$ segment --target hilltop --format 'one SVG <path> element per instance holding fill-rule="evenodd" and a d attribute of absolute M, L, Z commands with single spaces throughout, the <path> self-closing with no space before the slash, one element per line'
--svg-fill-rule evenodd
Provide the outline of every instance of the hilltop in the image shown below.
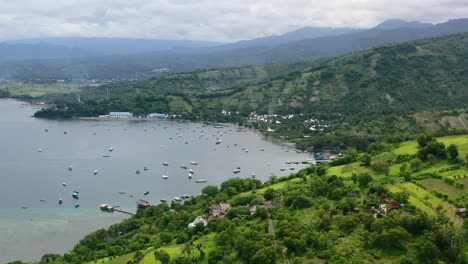
<path fill-rule="evenodd" d="M 364 153 L 351 152 L 345 157 L 328 164 L 314 165 L 286 177 L 272 178 L 263 184 L 255 179 L 231 178 L 219 186 L 209 186 L 203 189 L 201 196 L 194 197 L 182 204 L 176 202 L 154 206 L 138 211 L 137 215 L 107 229 L 102 229 L 88 235 L 69 253 L 62 256 L 50 254 L 42 258 L 49 263 L 171 263 L 215 263 L 435 263 L 463 263 L 468 260 L 466 239 L 468 233 L 467 226 L 456 212 L 456 208 L 466 206 L 468 202 L 465 189 L 468 182 L 468 135 L 435 139 L 421 134 L 417 140 L 398 144 L 376 143 Z M 192 228 L 187 227 L 198 215 L 208 220 L 210 215 L 212 220 L 206 225 L 201 221 Z M 420 155 L 429 152 L 429 156 Z"/>

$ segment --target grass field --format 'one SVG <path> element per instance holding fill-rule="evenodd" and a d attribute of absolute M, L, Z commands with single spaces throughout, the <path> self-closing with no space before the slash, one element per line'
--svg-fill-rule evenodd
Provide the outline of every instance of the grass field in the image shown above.
<path fill-rule="evenodd" d="M 17 84 L 1 85 L 0 89 L 4 90 L 8 90 L 12 96 L 19 96 L 26 95 L 34 97 L 38 97 L 46 94 L 57 93 L 71 93 L 79 91 L 79 85 L 75 84 L 52 83 L 50 84 L 20 84 L 22 85 Z"/>

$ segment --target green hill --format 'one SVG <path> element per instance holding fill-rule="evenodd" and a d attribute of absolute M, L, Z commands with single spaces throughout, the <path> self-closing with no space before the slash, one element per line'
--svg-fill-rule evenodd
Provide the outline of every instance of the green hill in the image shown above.
<path fill-rule="evenodd" d="M 262 130 L 265 134 L 293 141 L 304 149 L 312 147 L 316 150 L 325 149 L 336 149 L 354 146 L 364 151 L 370 143 L 388 138 L 392 141 L 402 141 L 424 131 L 439 135 L 466 132 L 468 128 L 466 103 L 468 99 L 468 33 L 381 47 L 314 63 L 279 64 L 266 66 L 203 71 L 165 76 L 146 81 L 110 84 L 96 88 L 83 89 L 81 95 L 82 103 L 73 103 L 76 97 L 71 95 L 51 95 L 37 99 L 57 103 L 57 108 L 36 112 L 37 117 L 67 117 L 94 116 L 112 111 L 130 111 L 137 115 L 143 115 L 150 112 L 164 112 L 180 115 L 184 118 L 246 123 Z M 269 123 L 247 118 L 252 111 L 258 114 L 296 115 L 286 119 L 271 118 Z M 321 129 L 311 130 L 310 119 L 315 119 L 326 126 Z M 221 114 L 222 110 L 232 111 L 230 116 Z"/>
<path fill-rule="evenodd" d="M 102 229 L 88 235 L 69 253 L 64 255 L 47 255 L 42 258 L 50 263 L 165 263 L 169 259 L 174 263 L 464 263 L 468 260 L 468 230 L 461 217 L 455 214 L 456 207 L 467 206 L 468 200 L 465 187 L 468 182 L 468 135 L 433 139 L 423 135 L 414 141 L 393 145 L 385 143 L 374 144 L 366 153 L 351 152 L 348 156 L 328 164 L 309 167 L 287 177 L 273 178 L 263 184 L 257 180 L 234 178 L 228 180 L 219 187 L 209 186 L 203 190 L 203 195 L 192 198 L 184 203 L 161 204 L 141 210 L 133 217 L 107 229 Z M 226 202 L 233 207 L 222 217 L 217 217 L 206 226 L 198 223 L 192 230 L 186 226 L 199 215 L 207 219 L 211 212 L 209 208 Z M 445 157 L 422 161 L 417 157 L 429 147 L 430 152 Z M 453 143 L 458 152 L 458 157 L 448 150 Z M 257 211 L 252 215 L 250 208 L 255 205 Z M 431 146 L 440 146 L 443 154 Z"/>

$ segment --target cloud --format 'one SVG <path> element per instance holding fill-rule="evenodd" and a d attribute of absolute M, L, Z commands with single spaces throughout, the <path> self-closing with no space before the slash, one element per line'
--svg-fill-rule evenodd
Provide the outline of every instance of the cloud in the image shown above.
<path fill-rule="evenodd" d="M 323 26 L 369 28 L 387 19 L 396 18 L 436 23 L 465 16 L 468 12 L 468 3 L 464 0 L 325 0 L 239 0 L 233 1 L 211 0 L 63 0 L 24 0 L 10 1 L 2 0 L 0 4 L 0 39 L 12 39 L 61 36 L 115 37 L 174 39 L 187 39 L 221 41 L 232 41 L 282 33 L 306 26 Z"/>

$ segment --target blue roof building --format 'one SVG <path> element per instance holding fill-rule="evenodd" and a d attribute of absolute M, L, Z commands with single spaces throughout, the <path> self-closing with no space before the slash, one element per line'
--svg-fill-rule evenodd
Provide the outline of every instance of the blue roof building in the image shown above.
<path fill-rule="evenodd" d="M 119 118 L 129 118 L 133 117 L 133 114 L 129 112 L 110 112 L 109 115 L 110 117 Z"/>

